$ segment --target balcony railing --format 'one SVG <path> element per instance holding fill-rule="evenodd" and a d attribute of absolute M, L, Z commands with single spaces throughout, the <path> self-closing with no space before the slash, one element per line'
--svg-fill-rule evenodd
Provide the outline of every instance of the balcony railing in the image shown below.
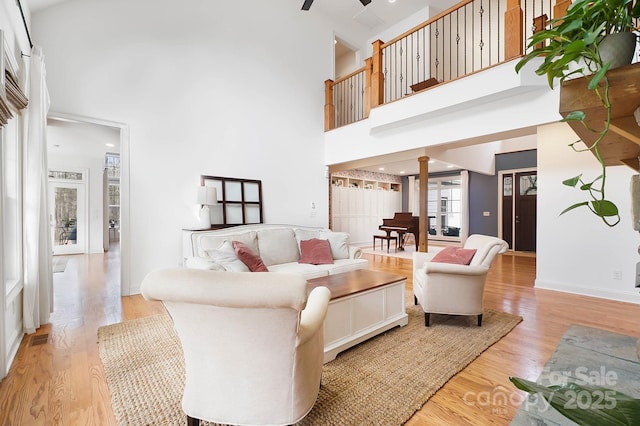
<path fill-rule="evenodd" d="M 435 85 L 460 78 L 522 55 L 526 48 L 527 39 L 535 32 L 543 28 L 547 21 L 555 16 L 563 16 L 571 0 L 560 0 L 554 4 L 554 0 L 465 0 L 388 42 L 377 41 L 373 43 L 373 57 L 366 59 L 364 67 L 336 81 L 326 80 L 325 113 L 325 130 L 329 130 L 367 118 L 372 107 L 397 100 Z"/>

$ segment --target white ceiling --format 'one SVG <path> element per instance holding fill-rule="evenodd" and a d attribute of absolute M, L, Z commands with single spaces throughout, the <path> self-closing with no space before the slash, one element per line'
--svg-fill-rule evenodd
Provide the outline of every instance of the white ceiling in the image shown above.
<path fill-rule="evenodd" d="M 371 37 L 410 16 L 425 7 L 430 6 L 436 12 L 444 10 L 457 2 L 453 0 L 396 0 L 392 3 L 387 0 L 374 0 L 366 7 L 361 4 L 359 0 L 315 0 L 309 11 L 300 11 L 300 13 L 322 13 L 330 18 L 342 21 L 350 21 L 353 25 L 357 25 Z M 399 175 L 410 175 L 419 173 L 419 165 L 417 160 L 396 161 L 396 158 L 386 162 L 382 157 L 379 163 L 357 168 L 364 170 Z M 21 0 L 28 6 L 29 10 L 33 13 L 69 0 Z M 451 168 L 449 164 L 435 160 L 429 166 L 430 173 L 445 171 Z M 61 146 L 57 147 L 50 146 L 49 148 L 57 151 L 70 148 Z M 298 0 L 296 7 L 301 8 L 303 0 Z M 105 148 L 101 146 L 95 149 L 102 150 Z M 119 152 L 118 146 L 114 151 Z"/>
<path fill-rule="evenodd" d="M 23 0 L 21 1 L 27 5 L 28 5 L 29 9 L 32 13 L 37 11 L 62 2 L 66 0 Z"/>
<path fill-rule="evenodd" d="M 397 0 L 391 4 L 388 0 L 374 0 L 366 7 L 361 4 L 359 0 L 315 0 L 310 9 L 307 13 L 312 13 L 316 10 L 320 11 L 331 18 L 339 20 L 352 19 L 352 24 L 362 26 L 363 30 L 371 37 L 397 23 L 420 10 L 428 6 L 440 11 L 455 3 L 455 1 L 449 0 Z M 300 7 L 304 1 L 300 0 Z"/>

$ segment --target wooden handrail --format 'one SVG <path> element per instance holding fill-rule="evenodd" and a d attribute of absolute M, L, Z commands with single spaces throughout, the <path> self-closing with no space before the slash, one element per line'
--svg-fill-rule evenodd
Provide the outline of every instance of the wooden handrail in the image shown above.
<path fill-rule="evenodd" d="M 413 33 L 418 31 L 426 27 L 445 16 L 449 15 L 454 11 L 461 8 L 474 1 L 475 0 L 465 0 L 462 2 L 458 3 L 455 5 L 436 15 L 423 23 L 418 25 L 411 29 L 387 42 L 383 43 L 381 47 L 383 49 L 391 45 Z"/>
<path fill-rule="evenodd" d="M 332 85 L 336 85 L 345 81 L 354 76 L 358 74 L 366 71 L 366 65 L 354 71 L 347 75 L 335 80 Z"/>

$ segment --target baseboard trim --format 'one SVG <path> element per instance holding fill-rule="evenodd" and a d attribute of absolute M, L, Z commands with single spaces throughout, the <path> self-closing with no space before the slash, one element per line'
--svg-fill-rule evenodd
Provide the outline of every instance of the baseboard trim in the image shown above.
<path fill-rule="evenodd" d="M 640 304 L 640 290 L 636 289 L 635 291 L 619 291 L 599 289 L 588 287 L 579 286 L 563 283 L 536 279 L 534 286 L 535 288 L 540 289 L 550 290 L 587 296 L 618 301 L 631 303 Z"/>

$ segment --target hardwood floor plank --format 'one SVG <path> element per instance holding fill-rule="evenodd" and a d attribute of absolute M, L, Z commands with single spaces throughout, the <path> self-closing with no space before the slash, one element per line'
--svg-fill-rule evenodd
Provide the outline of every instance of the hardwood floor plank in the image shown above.
<path fill-rule="evenodd" d="M 119 297 L 119 266 L 111 261 L 117 258 L 117 252 L 111 251 L 103 255 L 70 256 L 65 272 L 54 274 L 55 309 L 50 323 L 40 328 L 38 334 L 49 333 L 49 341 L 45 345 L 29 346 L 30 336 L 24 338 L 8 376 L 0 384 L 0 425 L 116 425 L 111 405 L 111 397 L 98 353 L 97 330 L 102 325 L 166 312 L 161 302 L 147 302 L 142 296 Z M 536 261 L 535 256 L 519 254 L 505 254 L 497 257 L 488 275 L 485 296 L 485 307 L 522 316 L 523 320 L 515 329 L 484 352 L 466 368 L 444 385 L 410 420 L 406 425 L 508 425 L 525 396 L 508 381 L 510 375 L 533 379 L 537 377 L 567 328 L 575 323 L 640 337 L 640 305 L 619 302 L 534 288 Z M 371 269 L 407 276 L 407 293 L 412 293 L 412 260 L 375 254 L 366 256 Z"/>

